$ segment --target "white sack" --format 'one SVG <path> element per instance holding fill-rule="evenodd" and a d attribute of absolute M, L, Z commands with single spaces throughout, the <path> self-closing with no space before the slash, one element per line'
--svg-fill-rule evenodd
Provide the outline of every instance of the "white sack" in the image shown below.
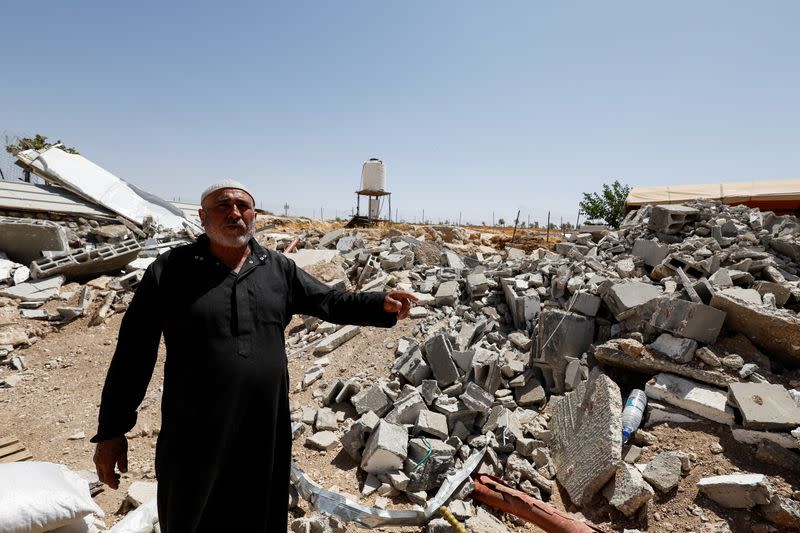
<path fill-rule="evenodd" d="M 107 533 L 152 533 L 158 521 L 157 501 L 156 497 L 153 497 L 126 515 L 123 519 L 110 529 Z"/>
<path fill-rule="evenodd" d="M 90 497 L 89 483 L 63 465 L 43 462 L 17 462 L 15 463 L 0 464 L 0 530 L 4 533 L 42 533 L 74 522 L 92 513 L 103 516 L 103 512 Z"/>

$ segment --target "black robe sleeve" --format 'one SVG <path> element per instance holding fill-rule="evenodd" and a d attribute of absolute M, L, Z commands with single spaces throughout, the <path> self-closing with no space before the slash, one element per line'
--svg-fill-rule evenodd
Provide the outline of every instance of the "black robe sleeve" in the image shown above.
<path fill-rule="evenodd" d="M 135 425 L 137 417 L 136 411 L 144 397 L 156 363 L 159 343 L 162 331 L 157 300 L 158 286 L 154 270 L 155 264 L 147 269 L 130 305 L 122 320 L 116 349 L 111 362 L 102 393 L 97 434 L 90 441 L 95 442 L 123 435 Z"/>
<path fill-rule="evenodd" d="M 386 313 L 383 309 L 383 304 L 386 292 L 375 292 L 357 293 L 334 290 L 321 282 L 300 268 L 292 261 L 288 259 L 289 276 L 291 287 L 290 294 L 291 300 L 290 304 L 291 314 L 303 314 L 315 316 L 333 323 L 385 327 L 390 327 L 395 325 L 397 321 L 397 313 Z"/>

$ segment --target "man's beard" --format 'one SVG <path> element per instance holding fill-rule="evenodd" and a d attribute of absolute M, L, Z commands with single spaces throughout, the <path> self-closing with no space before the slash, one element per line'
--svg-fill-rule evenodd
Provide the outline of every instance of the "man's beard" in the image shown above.
<path fill-rule="evenodd" d="M 255 224 L 251 224 L 243 235 L 231 235 L 226 233 L 220 228 L 210 226 L 205 228 L 207 235 L 212 242 L 226 248 L 242 248 L 246 246 L 255 233 Z"/>

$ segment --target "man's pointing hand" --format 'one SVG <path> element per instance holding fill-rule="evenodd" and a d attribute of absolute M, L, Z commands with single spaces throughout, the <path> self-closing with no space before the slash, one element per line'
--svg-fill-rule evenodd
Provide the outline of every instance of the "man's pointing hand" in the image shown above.
<path fill-rule="evenodd" d="M 417 302 L 417 297 L 408 292 L 400 290 L 396 290 L 388 293 L 384 300 L 383 308 L 386 313 L 397 313 L 397 320 L 402 320 L 408 316 L 413 305 L 413 302 Z"/>

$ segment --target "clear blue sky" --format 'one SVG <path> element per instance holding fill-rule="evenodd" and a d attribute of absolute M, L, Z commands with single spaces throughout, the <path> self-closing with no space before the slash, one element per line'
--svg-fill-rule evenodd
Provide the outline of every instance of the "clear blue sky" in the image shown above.
<path fill-rule="evenodd" d="M 195 200 L 204 186 L 221 177 L 233 177 L 250 184 L 261 206 L 276 211 L 287 201 L 291 211 L 307 215 L 323 206 L 327 217 L 354 208 L 362 161 L 377 156 L 386 162 L 393 207 L 405 218 L 457 219 L 490 222 L 492 213 L 509 221 L 520 208 L 524 219 L 575 218 L 581 191 L 593 191 L 614 177 L 631 186 L 797 178 L 800 167 L 800 3 L 712 1 L 632 2 L 299 1 L 287 2 L 105 2 L 8 3 L 2 7 L 3 80 L 0 84 L 0 132 L 60 138 L 115 174 L 168 199 Z"/>

